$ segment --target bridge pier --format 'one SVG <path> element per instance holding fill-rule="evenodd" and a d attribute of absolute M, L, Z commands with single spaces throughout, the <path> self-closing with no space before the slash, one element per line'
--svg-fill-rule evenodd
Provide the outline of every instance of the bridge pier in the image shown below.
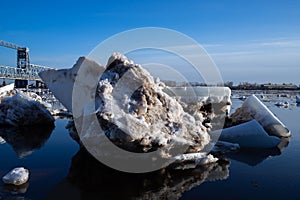
<path fill-rule="evenodd" d="M 26 88 L 28 84 L 28 80 L 20 80 L 16 79 L 15 82 L 15 88 Z"/>

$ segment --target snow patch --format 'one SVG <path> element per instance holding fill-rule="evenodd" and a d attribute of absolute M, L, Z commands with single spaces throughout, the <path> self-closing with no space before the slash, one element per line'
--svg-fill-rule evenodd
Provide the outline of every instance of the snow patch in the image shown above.
<path fill-rule="evenodd" d="M 0 88 L 0 97 L 5 95 L 7 93 L 13 90 L 14 88 L 14 83 L 1 87 Z"/>
<path fill-rule="evenodd" d="M 191 153 L 179 155 L 174 157 L 175 158 L 175 162 L 192 162 L 190 161 L 195 162 L 196 165 L 204 165 L 217 162 L 218 160 L 218 158 L 215 158 L 213 155 L 201 152 L 196 152 L 198 153 Z"/>

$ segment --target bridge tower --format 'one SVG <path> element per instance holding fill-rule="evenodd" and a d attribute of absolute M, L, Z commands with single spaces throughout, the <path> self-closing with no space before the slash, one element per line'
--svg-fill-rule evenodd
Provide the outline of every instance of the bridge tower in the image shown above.
<path fill-rule="evenodd" d="M 23 47 L 19 47 L 17 50 L 17 68 L 24 69 L 29 69 L 30 64 L 29 55 L 29 48 Z M 18 88 L 25 88 L 28 84 L 28 80 L 20 80 L 16 79 L 15 82 L 15 87 Z"/>
<path fill-rule="evenodd" d="M 29 56 L 29 48 L 23 47 L 21 47 L 17 49 L 17 68 L 25 69 L 29 67 L 30 63 Z"/>
<path fill-rule="evenodd" d="M 19 47 L 18 45 L 8 42 L 6 42 L 2 40 L 0 40 L 0 46 L 2 46 L 13 49 L 17 50 L 17 68 L 22 69 L 29 69 L 30 64 L 29 55 L 29 48 L 25 47 Z M 20 80 L 16 79 L 15 82 L 15 87 L 20 88 L 25 88 L 28 84 L 28 80 Z"/>
<path fill-rule="evenodd" d="M 15 87 L 19 88 L 23 88 L 27 87 L 28 83 L 29 80 L 34 81 L 36 81 L 36 85 L 38 86 L 44 87 L 38 74 L 42 71 L 51 69 L 51 68 L 44 66 L 31 64 L 30 62 L 29 55 L 29 48 L 23 47 L 21 47 L 15 44 L 1 40 L 0 41 L 0 46 L 1 46 L 13 49 L 17 51 L 17 66 L 15 67 L 3 66 L 0 65 L 0 77 L 3 78 L 14 79 L 15 81 Z"/>

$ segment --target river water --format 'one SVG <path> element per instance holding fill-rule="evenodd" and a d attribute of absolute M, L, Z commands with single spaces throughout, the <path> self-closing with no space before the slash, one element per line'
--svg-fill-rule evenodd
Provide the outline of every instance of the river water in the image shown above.
<path fill-rule="evenodd" d="M 292 134 L 290 141 L 287 147 L 278 152 L 262 150 L 252 150 L 246 151 L 237 155 L 228 155 L 228 157 L 231 162 L 229 169 L 229 175 L 227 179 L 222 181 L 207 182 L 198 186 L 183 194 L 183 199 L 196 199 L 200 197 L 212 199 L 218 199 L 222 198 L 229 199 L 300 199 L 300 171 L 299 173 L 300 165 L 300 106 L 295 103 L 294 93 L 290 95 L 294 98 L 282 97 L 278 97 L 277 92 L 273 92 L 276 94 L 271 93 L 264 104 L 288 127 Z M 290 106 L 286 108 L 284 107 L 278 107 L 273 104 L 280 102 L 285 102 L 285 101 L 289 102 Z M 233 99 L 233 109 L 237 109 L 243 102 L 237 99 Z M 241 94 L 248 93 L 243 91 Z M 256 91 L 252 93 L 261 93 Z"/>
<path fill-rule="evenodd" d="M 69 119 L 57 119 L 53 130 L 49 128 L 34 128 L 18 130 L 10 129 L 1 129 L 1 134 L 6 141 L 0 144 L 0 177 L 16 166 L 23 166 L 30 170 L 30 179 L 28 183 L 20 187 L 12 187 L 0 183 L 0 199 L 106 199 L 151 199 L 155 198 L 164 199 L 221 199 L 300 199 L 300 155 L 300 126 L 299 122 L 300 114 L 300 107 L 295 104 L 295 93 L 281 92 L 282 96 L 276 93 L 266 94 L 259 91 L 251 91 L 259 95 L 264 102 L 292 132 L 292 136 L 288 145 L 280 151 L 272 149 L 266 150 L 253 150 L 245 149 L 238 153 L 233 153 L 226 155 L 230 163 L 191 170 L 163 170 L 146 174 L 131 174 L 115 171 L 101 164 L 92 157 L 71 138 L 66 127 Z M 238 99 L 232 99 L 233 103 L 232 107 L 233 111 L 243 103 Z M 287 101 L 290 105 L 286 108 L 273 105 L 279 101 Z M 233 92 L 234 96 L 241 96 L 250 92 L 239 91 Z"/>

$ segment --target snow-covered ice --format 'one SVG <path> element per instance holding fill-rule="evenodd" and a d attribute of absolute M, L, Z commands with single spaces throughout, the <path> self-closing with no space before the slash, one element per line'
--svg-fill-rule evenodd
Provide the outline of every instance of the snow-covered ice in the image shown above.
<path fill-rule="evenodd" d="M 7 95 L 5 94 L 13 90 L 14 88 L 14 83 L 1 87 L 0 88 L 0 97 Z"/>
<path fill-rule="evenodd" d="M 226 87 L 218 87 L 214 86 L 208 87 L 204 87 L 167 87 L 163 89 L 169 95 L 178 99 L 185 111 L 192 115 L 197 120 L 204 124 L 204 126 L 210 130 L 215 130 L 223 127 L 224 122 L 226 118 L 230 111 L 231 105 L 231 92 L 230 88 Z"/>
<path fill-rule="evenodd" d="M 18 91 L 15 95 L 7 97 L 3 99 L 0 105 L 0 125 L 21 126 L 40 125 L 38 124 L 50 125 L 54 125 L 54 119 L 50 113 L 42 104 L 37 101 L 26 95 L 22 91 Z"/>
<path fill-rule="evenodd" d="M 226 87 L 219 87 L 213 86 L 215 87 L 208 87 L 200 86 L 198 87 L 167 87 L 167 91 L 168 90 L 172 91 L 168 93 L 168 94 L 176 96 L 182 98 L 180 99 L 187 103 L 198 102 L 209 103 L 207 102 L 214 103 L 223 103 L 229 105 L 231 104 L 230 96 L 231 98 L 231 92 L 230 88 Z"/>
<path fill-rule="evenodd" d="M 250 95 L 245 101 L 242 106 L 242 107 L 237 109 L 236 112 L 231 115 L 232 120 L 238 122 L 244 122 L 249 121 L 253 119 L 257 120 L 269 135 L 274 135 L 278 137 L 289 137 L 291 134 L 287 127 L 261 102 L 255 95 Z"/>
<path fill-rule="evenodd" d="M 99 64 L 86 58 L 80 58 L 72 69 L 43 71 L 40 75 L 54 95 L 63 103 L 68 110 L 73 112 L 72 107 L 78 109 L 73 117 L 81 122 L 80 133 L 80 138 L 85 145 L 95 146 L 95 153 L 103 140 L 102 136 L 95 134 L 95 128 L 100 127 L 89 121 L 96 115 L 97 123 L 100 122 L 103 133 L 119 147 L 129 151 L 138 152 L 149 152 L 160 149 L 162 157 L 169 158 L 169 152 L 177 145 L 188 145 L 187 150 L 174 159 L 178 162 L 184 162 L 189 160 L 201 165 L 218 161 L 211 155 L 199 153 L 211 140 L 208 131 L 216 126 L 216 122 L 209 122 L 214 118 L 224 118 L 229 112 L 231 102 L 230 98 L 231 92 L 229 88 L 218 87 L 206 88 L 197 88 L 193 91 L 189 88 L 167 88 L 159 80 L 155 81 L 148 71 L 137 65 L 123 55 L 115 52 L 109 59 L 106 68 Z M 278 146 L 281 139 L 268 134 L 273 134 L 279 136 L 279 132 L 287 129 L 254 95 L 247 99 L 242 107 L 233 116 L 244 123 L 223 130 L 218 147 L 234 151 L 242 147 L 268 148 Z M 74 97 L 73 84 L 77 84 L 76 90 L 84 92 Z M 90 77 L 87 82 L 81 80 L 77 83 L 75 77 Z M 189 97 L 188 92 L 195 93 L 195 99 Z M 211 108 L 212 104 L 218 104 L 217 111 Z M 103 151 L 98 154 L 103 156 Z M 216 132 L 212 132 L 213 137 Z M 205 107 L 208 103 L 210 106 Z"/>
<path fill-rule="evenodd" d="M 193 153 L 183 154 L 176 156 L 175 157 L 175 162 L 195 162 L 196 165 L 204 165 L 216 162 L 218 161 L 218 158 L 214 157 L 213 155 L 202 152 L 196 152 L 198 153 Z"/>
<path fill-rule="evenodd" d="M 91 82 L 98 80 L 99 76 L 106 69 L 94 61 L 93 61 L 85 57 L 80 57 L 74 66 L 70 69 L 58 69 L 60 70 L 53 69 L 40 72 L 39 75 L 44 82 L 45 82 L 47 86 L 58 100 L 72 113 L 72 100 L 73 88 L 76 78 L 78 74 L 78 71 L 83 64 L 87 68 L 82 68 L 80 72 L 86 72 L 80 75 L 87 77 L 85 78 Z M 77 87 L 81 87 L 82 91 L 87 91 L 86 95 L 83 95 L 79 98 L 83 98 L 83 102 L 87 95 L 89 97 L 95 94 L 90 94 L 91 88 L 87 88 L 90 83 L 80 82 L 76 82 L 78 83 Z M 84 69 L 88 69 L 88 71 L 84 71 Z"/>
<path fill-rule="evenodd" d="M 157 83 L 149 73 L 139 65 L 135 64 L 120 53 L 114 53 L 109 59 L 106 69 L 99 64 L 91 60 L 84 58 L 79 59 L 72 69 L 64 70 L 52 70 L 43 72 L 39 75 L 46 83 L 49 88 L 53 93 L 65 106 L 68 110 L 73 111 L 73 116 L 78 119 L 83 116 L 88 116 L 96 113 L 102 128 L 107 136 L 113 141 L 117 141 L 122 148 L 130 147 L 130 150 L 147 152 L 154 148 L 168 147 L 172 148 L 173 145 L 188 145 L 188 151 L 197 151 L 202 149 L 209 141 L 209 137 L 206 127 L 199 121 L 197 122 L 193 116 L 184 111 L 179 102 L 165 93 L 161 88 L 163 84 Z M 77 99 L 72 99 L 77 90 L 84 93 L 80 95 L 75 95 Z M 75 114 L 72 108 L 72 104 L 80 111 Z M 89 132 L 84 135 L 80 135 L 87 140 Z M 76 91 L 71 92 L 75 83 L 76 85 Z M 80 77 L 84 77 L 87 82 L 81 81 Z M 87 99 L 96 99 L 95 103 Z M 92 85 L 98 86 L 93 90 Z M 101 73 L 101 79 L 98 77 Z M 136 145 L 136 149 L 132 149 Z"/>
<path fill-rule="evenodd" d="M 72 111 L 77 128 L 82 144 L 93 149 L 93 154 L 95 157 L 112 156 L 110 152 L 97 151 L 101 146 L 106 147 L 106 144 L 103 138 L 109 138 L 111 142 L 125 150 L 133 152 L 158 152 L 159 156 L 164 159 L 169 159 L 178 154 L 172 155 L 172 151 L 178 147 L 186 147 L 181 153 L 185 154 L 198 152 L 206 146 L 210 142 L 210 137 L 208 131 L 213 125 L 209 120 L 213 114 L 203 109 L 201 114 L 192 114 L 188 112 L 177 98 L 169 95 L 165 89 L 165 85 L 158 80 L 155 81 L 148 71 L 127 58 L 123 55 L 115 52 L 110 58 L 105 68 L 101 65 L 91 60 L 84 58 L 79 59 L 72 69 L 57 70 L 53 70 L 42 72 L 40 76 L 58 100 L 62 102 L 69 111 Z M 207 94 L 208 87 L 205 90 L 206 95 L 200 105 L 196 105 L 198 110 L 207 104 L 219 103 L 226 107 L 230 106 L 230 89 L 214 88 L 210 88 L 217 94 Z M 194 159 L 194 163 L 202 165 L 218 161 L 213 155 L 198 156 L 199 157 Z M 91 77 L 85 82 L 80 78 Z M 107 136 L 100 135 L 94 132 L 102 132 Z M 75 84 L 77 90 L 72 90 Z M 222 111 L 225 116 L 226 110 Z M 200 93 L 205 92 L 199 89 Z M 78 95 L 73 94 L 79 91 Z M 96 114 L 96 118 L 92 117 Z M 200 96 L 203 94 L 196 94 Z"/>

